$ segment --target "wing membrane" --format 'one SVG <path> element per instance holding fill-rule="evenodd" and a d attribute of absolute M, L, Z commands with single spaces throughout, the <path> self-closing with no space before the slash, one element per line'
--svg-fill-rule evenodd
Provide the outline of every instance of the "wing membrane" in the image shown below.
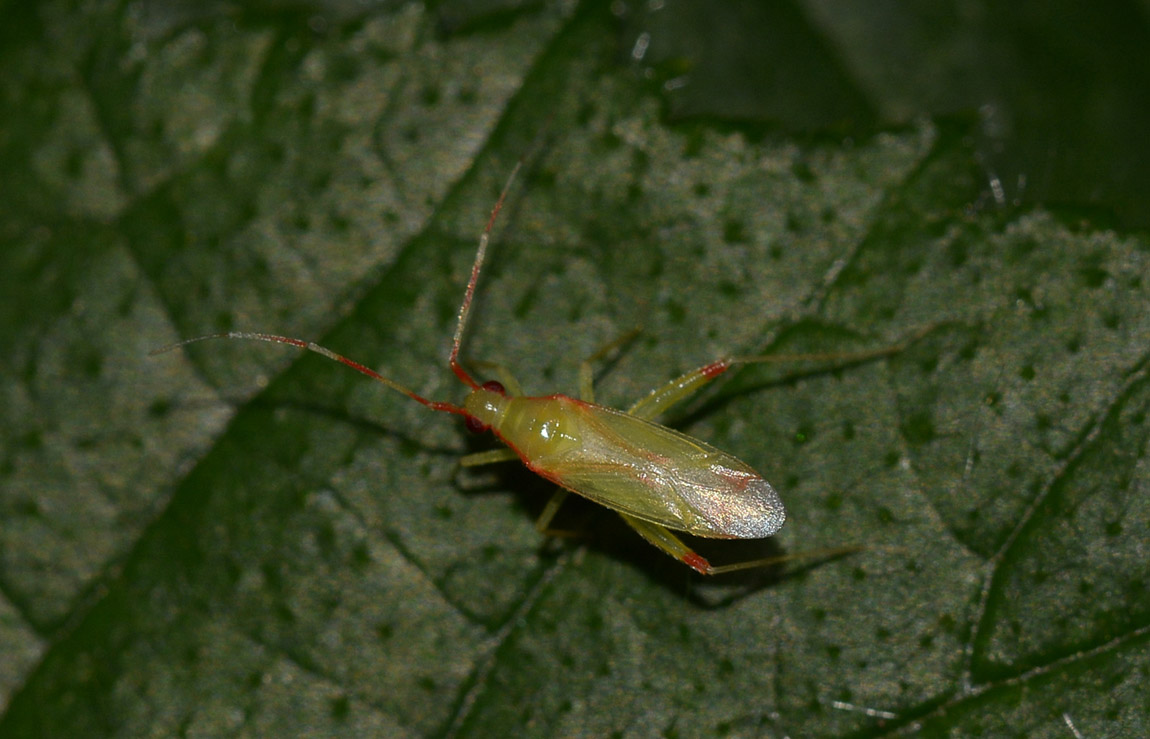
<path fill-rule="evenodd" d="M 745 463 L 700 441 L 663 426 L 600 406 L 584 406 L 581 418 L 581 446 L 562 455 L 537 461 L 531 466 L 543 476 L 568 489 L 605 506 L 665 527 L 702 536 L 725 538 L 761 538 L 774 534 L 784 521 L 783 505 L 774 489 Z"/>

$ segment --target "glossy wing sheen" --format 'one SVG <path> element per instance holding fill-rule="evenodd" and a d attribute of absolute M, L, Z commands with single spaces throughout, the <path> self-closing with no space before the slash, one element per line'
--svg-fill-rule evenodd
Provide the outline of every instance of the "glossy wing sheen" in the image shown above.
<path fill-rule="evenodd" d="M 781 500 L 771 485 L 743 462 L 700 441 L 666 427 L 612 409 L 563 398 L 571 403 L 564 430 L 581 442 L 562 451 L 531 460 L 529 466 L 539 474 L 568 489 L 605 506 L 663 526 L 701 536 L 721 538 L 763 538 L 775 534 L 786 517 Z"/>

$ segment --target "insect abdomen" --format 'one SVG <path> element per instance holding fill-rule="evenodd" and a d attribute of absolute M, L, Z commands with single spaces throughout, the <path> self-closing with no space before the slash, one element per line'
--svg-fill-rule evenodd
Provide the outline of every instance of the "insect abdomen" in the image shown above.
<path fill-rule="evenodd" d="M 606 506 L 656 524 L 702 536 L 722 538 L 765 538 L 777 532 L 785 520 L 785 511 L 776 491 L 747 464 L 702 442 L 672 429 L 608 408 L 561 396 L 536 398 L 510 398 L 497 434 L 517 451 L 531 470 L 574 492 Z"/>

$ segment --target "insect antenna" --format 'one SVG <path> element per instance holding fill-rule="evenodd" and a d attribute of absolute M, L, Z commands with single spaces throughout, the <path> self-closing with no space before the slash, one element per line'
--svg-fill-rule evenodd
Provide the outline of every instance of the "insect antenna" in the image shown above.
<path fill-rule="evenodd" d="M 480 237 L 479 244 L 462 304 L 459 311 L 458 321 L 449 361 L 452 370 L 458 378 L 473 389 L 479 389 L 480 385 L 459 363 L 458 358 L 477 283 L 485 257 L 490 234 L 507 195 L 523 163 L 522 157 L 516 164 L 508 178 L 492 210 L 486 226 Z"/>
<path fill-rule="evenodd" d="M 315 343 L 295 338 L 256 332 L 228 332 L 200 336 L 188 339 L 149 351 L 150 356 L 161 354 L 201 341 L 216 339 L 231 339 L 254 340 L 289 345 L 314 352 L 353 369 L 389 387 L 434 410 L 467 416 L 466 411 L 462 407 L 446 402 L 429 400 L 406 387 L 378 373 L 362 364 Z"/>
<path fill-rule="evenodd" d="M 353 369 L 434 410 L 468 416 L 463 407 L 447 402 L 431 400 L 355 361 L 311 341 L 259 332 L 246 332 L 234 331 L 205 335 L 191 338 L 152 350 L 150 356 L 162 354 L 197 342 L 214 339 L 231 339 L 252 340 L 289 345 L 319 354 Z M 480 237 L 479 244 L 460 311 L 449 360 L 451 368 L 455 375 L 473 389 L 480 389 L 480 385 L 461 365 L 458 360 L 462 340 L 490 236 L 499 213 L 510 189 L 523 163 L 521 158 L 512 170 L 492 210 L 485 228 Z"/>

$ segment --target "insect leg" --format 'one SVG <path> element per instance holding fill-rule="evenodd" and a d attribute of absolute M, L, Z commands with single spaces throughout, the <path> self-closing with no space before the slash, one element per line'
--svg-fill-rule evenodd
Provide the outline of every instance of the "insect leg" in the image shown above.
<path fill-rule="evenodd" d="M 502 462 L 519 460 L 518 454 L 510 448 L 500 448 L 466 455 L 460 459 L 460 465 L 464 467 L 470 467 Z M 566 489 L 558 488 L 551 498 L 538 518 L 535 525 L 538 531 L 546 535 L 560 535 L 564 533 L 551 530 L 549 526 L 568 494 Z"/>
<path fill-rule="evenodd" d="M 686 373 L 653 391 L 630 407 L 628 413 L 644 419 L 652 419 L 695 393 L 707 384 L 735 366 L 742 364 L 814 361 L 835 362 L 841 365 L 889 356 L 900 352 L 934 328 L 930 325 L 916 332 L 899 344 L 868 351 L 852 353 L 832 352 L 824 353 L 767 355 L 723 358 Z"/>
<path fill-rule="evenodd" d="M 594 379 L 593 364 L 632 341 L 642 330 L 637 328 L 628 331 L 600 348 L 593 354 L 582 361 L 580 365 L 579 377 L 580 383 L 580 399 L 589 402 L 594 402 Z"/>
<path fill-rule="evenodd" d="M 654 390 L 629 408 L 626 413 L 645 419 L 653 419 L 671 407 L 692 395 L 727 369 L 729 364 L 716 372 L 712 369 L 731 360 L 721 360 L 687 373 Z"/>
<path fill-rule="evenodd" d="M 857 546 L 848 546 L 815 550 L 744 561 L 726 565 L 713 566 L 703 557 L 691 549 L 669 530 L 662 526 L 620 513 L 623 520 L 644 538 L 658 548 L 702 574 L 713 575 L 768 566 L 795 560 L 831 558 L 864 551 L 867 547 Z"/>
<path fill-rule="evenodd" d="M 558 488 L 552 496 L 536 521 L 536 529 L 541 533 L 548 535 L 556 534 L 548 527 L 556 514 L 569 493 L 565 488 Z"/>
<path fill-rule="evenodd" d="M 703 574 L 713 574 L 715 570 L 706 559 L 696 553 L 684 544 L 681 540 L 665 527 L 621 513 L 623 520 L 646 540 L 669 555 Z"/>
<path fill-rule="evenodd" d="M 460 459 L 459 464 L 464 467 L 471 467 L 503 462 L 518 460 L 519 458 L 515 451 L 509 448 L 499 448 L 466 455 Z"/>

